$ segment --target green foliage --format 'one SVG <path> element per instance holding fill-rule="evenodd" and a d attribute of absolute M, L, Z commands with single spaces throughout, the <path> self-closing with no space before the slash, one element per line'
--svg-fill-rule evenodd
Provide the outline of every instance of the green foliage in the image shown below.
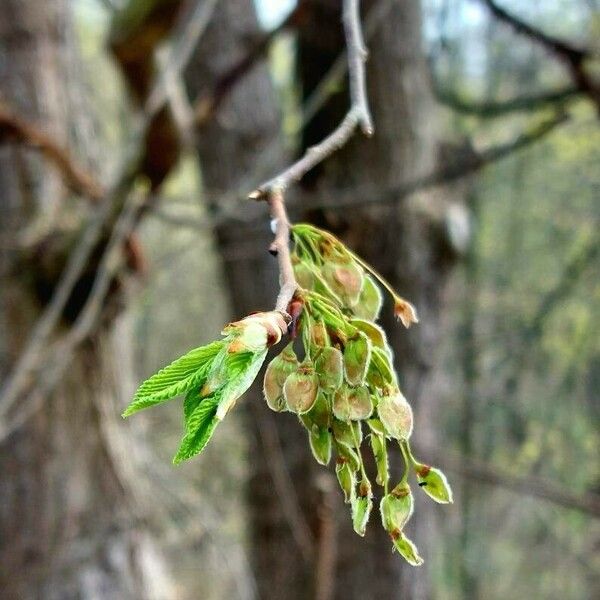
<path fill-rule="evenodd" d="M 392 364 L 392 353 L 384 331 L 374 321 L 381 311 L 382 295 L 376 280 L 392 296 L 396 316 L 407 326 L 418 321 L 414 307 L 396 293 L 384 279 L 333 236 L 310 225 L 301 224 L 292 227 L 293 247 L 291 256 L 299 286 L 289 308 L 295 319 L 290 325 L 291 341 L 266 369 L 263 390 L 267 405 L 276 412 L 287 411 L 295 413 L 307 431 L 311 451 L 318 464 L 327 465 L 335 451 L 336 473 L 346 503 L 350 504 L 353 527 L 357 534 L 364 536 L 373 507 L 372 487 L 363 461 L 361 446 L 365 438 L 362 426 L 366 424 L 376 468 L 376 481 L 384 493 L 380 508 L 383 526 L 389 534 L 394 548 L 412 565 L 423 563 L 414 544 L 403 535 L 402 529 L 412 514 L 413 504 L 407 477 L 411 468 L 416 473 L 420 485 L 436 502 L 451 502 L 451 491 L 441 471 L 417 462 L 412 455 L 409 442 L 413 426 L 412 409 L 400 390 Z M 265 359 L 269 346 L 278 343 L 289 326 L 281 312 L 268 313 L 258 313 L 226 326 L 221 340 L 190 352 L 159 372 L 141 385 L 124 417 L 185 393 L 183 406 L 185 434 L 173 461 L 177 464 L 199 454 L 210 440 L 217 426 L 255 379 Z M 389 493 L 388 439 L 396 440 L 400 445 L 406 468 L 403 480 Z M 296 355 L 295 344 L 303 349 L 302 360 Z"/>
<path fill-rule="evenodd" d="M 202 451 L 210 439 L 216 427 L 220 421 L 216 416 L 220 400 L 220 393 L 213 396 L 202 400 L 187 416 L 185 420 L 185 425 L 186 433 L 183 438 L 180 446 L 173 460 L 175 465 L 198 454 Z"/>
<path fill-rule="evenodd" d="M 208 345 L 194 349 L 158 372 L 143 383 L 138 389 L 132 402 L 122 415 L 127 417 L 141 410 L 168 400 L 194 389 L 203 384 L 207 377 L 215 358 L 223 348 L 225 341 L 216 341 Z"/>
<path fill-rule="evenodd" d="M 235 323 L 229 324 L 224 330 L 224 339 L 193 350 L 160 371 L 142 384 L 137 391 L 131 404 L 123 413 L 124 417 L 182 394 L 186 394 L 183 405 L 185 434 L 174 460 L 175 465 L 200 453 L 209 441 L 216 427 L 239 398 L 244 394 L 255 379 L 265 359 L 269 344 L 279 342 L 286 325 L 280 313 L 258 313 Z"/>

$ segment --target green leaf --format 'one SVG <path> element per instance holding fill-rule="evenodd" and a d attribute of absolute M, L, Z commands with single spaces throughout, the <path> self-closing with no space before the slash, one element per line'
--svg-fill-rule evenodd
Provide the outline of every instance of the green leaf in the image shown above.
<path fill-rule="evenodd" d="M 186 395 L 184 399 L 183 405 L 184 419 L 184 423 L 187 423 L 189 417 L 197 407 L 200 403 L 203 398 L 199 388 L 192 388 Z"/>
<path fill-rule="evenodd" d="M 267 354 L 266 350 L 256 354 L 248 352 L 221 354 L 218 364 L 214 365 L 211 379 L 222 380 L 209 396 L 201 397 L 201 391 L 197 386 L 189 391 L 184 401 L 184 413 L 186 433 L 174 460 L 176 464 L 193 457 L 202 451 L 210 439 L 216 427 L 236 401 L 248 388 L 254 380 Z"/>
<path fill-rule="evenodd" d="M 228 376 L 228 381 L 222 393 L 222 397 L 216 415 L 217 420 L 222 420 L 227 413 L 233 406 L 239 397 L 243 395 L 254 381 L 267 355 L 267 349 L 263 351 L 255 354 L 247 353 L 243 353 L 247 356 L 237 355 L 233 355 L 226 362 L 226 368 Z"/>
<path fill-rule="evenodd" d="M 123 413 L 123 417 L 129 416 L 141 410 L 160 403 L 187 392 L 202 385 L 207 376 L 213 361 L 225 343 L 221 340 L 199 348 L 194 349 L 164 368 L 144 382 L 138 389 L 132 402 Z"/>
<path fill-rule="evenodd" d="M 186 421 L 186 426 L 187 432 L 182 441 L 178 451 L 173 460 L 173 464 L 178 464 L 193 457 L 202 451 L 212 436 L 216 427 L 220 421 L 216 417 L 218 406 L 221 399 L 220 394 L 203 399 L 193 411 L 189 415 Z"/>

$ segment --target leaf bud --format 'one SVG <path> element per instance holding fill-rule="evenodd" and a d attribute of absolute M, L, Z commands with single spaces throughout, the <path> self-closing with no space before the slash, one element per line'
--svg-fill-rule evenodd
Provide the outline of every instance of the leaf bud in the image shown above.
<path fill-rule="evenodd" d="M 309 432 L 309 439 L 311 450 L 316 461 L 322 465 L 327 465 L 331 459 L 332 443 L 332 437 L 330 432 L 326 429 L 322 429 L 315 426 Z"/>
<path fill-rule="evenodd" d="M 342 457 L 338 457 L 336 460 L 336 475 L 341 488 L 344 494 L 344 499 L 345 503 L 350 503 L 355 495 L 355 484 L 356 484 L 354 471 L 350 467 L 347 461 Z"/>
<path fill-rule="evenodd" d="M 410 488 L 406 482 L 401 482 L 388 494 L 383 497 L 380 503 L 380 509 L 383 528 L 390 533 L 397 530 L 401 531 L 404 527 L 412 515 L 414 508 L 414 503 L 412 494 Z"/>
<path fill-rule="evenodd" d="M 419 566 L 423 564 L 423 560 L 418 553 L 418 550 L 415 544 L 400 531 L 397 530 L 390 533 L 393 544 L 393 549 L 397 551 L 407 562 L 413 566 Z"/>
<path fill-rule="evenodd" d="M 408 329 L 412 323 L 418 323 L 419 319 L 418 319 L 415 307 L 409 302 L 398 296 L 394 297 L 394 314 L 403 324 Z"/>
<path fill-rule="evenodd" d="M 287 322 L 282 313 L 278 311 L 272 311 L 268 312 L 257 312 L 239 321 L 233 322 L 227 325 L 222 332 L 225 335 L 232 335 L 233 338 L 229 345 L 228 350 L 229 353 L 247 352 L 258 352 L 279 342 L 283 334 L 287 333 Z"/>
<path fill-rule="evenodd" d="M 371 447 L 376 465 L 377 472 L 376 481 L 379 485 L 384 486 L 387 484 L 389 478 L 388 461 L 385 436 L 382 434 L 371 433 L 370 438 Z"/>
<path fill-rule="evenodd" d="M 373 505 L 371 494 L 361 495 L 359 492 L 359 495 L 354 497 L 351 502 L 352 508 L 352 518 L 354 531 L 361 537 L 365 535 L 366 529 Z"/>
<path fill-rule="evenodd" d="M 339 457 L 345 461 L 352 472 L 356 472 L 360 469 L 361 459 L 355 449 L 338 443 L 336 447 Z"/>

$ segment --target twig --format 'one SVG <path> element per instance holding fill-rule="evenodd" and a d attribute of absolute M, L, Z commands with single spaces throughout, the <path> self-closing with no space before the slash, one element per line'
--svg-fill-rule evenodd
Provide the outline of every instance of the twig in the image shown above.
<path fill-rule="evenodd" d="M 564 103 L 578 96 L 583 92 L 577 87 L 570 85 L 562 89 L 534 94 L 522 95 L 503 101 L 477 101 L 468 99 L 453 90 L 434 85 L 435 95 L 438 101 L 457 112 L 487 118 L 502 116 L 515 112 L 522 112 L 533 111 L 551 104 Z"/>
<path fill-rule="evenodd" d="M 299 121 L 298 130 L 302 129 L 317 113 L 338 86 L 348 69 L 348 62 L 347 53 L 344 49 L 338 56 L 326 74 L 325 74 L 306 100 Z M 375 33 L 378 26 L 386 16 L 394 3 L 394 0 L 379 0 L 379 2 L 371 8 L 366 16 L 364 28 L 366 40 L 369 40 Z"/>
<path fill-rule="evenodd" d="M 65 182 L 72 191 L 98 202 L 105 195 L 102 187 L 92 174 L 88 172 L 80 165 L 75 162 L 66 149 L 62 147 L 49 135 L 43 131 L 37 126 L 27 121 L 15 113 L 4 101 L 0 101 L 0 141 L 19 142 L 37 148 L 60 172 Z"/>
<path fill-rule="evenodd" d="M 288 206 L 300 205 L 304 208 L 313 209 L 342 210 L 353 206 L 369 204 L 377 205 L 395 203 L 419 190 L 455 181 L 472 174 L 540 141 L 558 127 L 569 120 L 568 115 L 560 113 L 518 136 L 513 141 L 491 146 L 460 161 L 398 186 L 393 187 L 375 194 L 370 186 L 361 187 L 350 190 L 337 190 L 334 198 L 326 201 L 312 198 L 293 198 L 287 201 Z M 220 210 L 210 217 L 194 219 L 190 217 L 167 213 L 158 208 L 153 208 L 151 214 L 167 224 L 201 231 L 213 228 L 233 218 L 246 223 L 264 219 L 264 213 L 257 211 L 242 215 L 232 210 L 231 203 L 237 198 L 235 193 L 225 204 L 229 208 Z"/>
<path fill-rule="evenodd" d="M 267 199 L 273 191 L 284 192 L 292 182 L 300 180 L 305 174 L 333 153 L 346 144 L 359 124 L 366 135 L 371 135 L 373 131 L 366 93 L 364 64 L 366 56 L 359 16 L 359 9 L 358 0 L 344 0 L 343 11 L 343 18 L 347 48 L 351 106 L 343 120 L 333 132 L 318 144 L 308 149 L 302 158 L 281 173 L 261 185 L 248 195 L 250 199 L 262 200 Z"/>
<path fill-rule="evenodd" d="M 373 133 L 373 126 L 366 91 L 365 63 L 368 55 L 361 27 L 359 0 L 348 0 L 344 3 L 343 20 L 348 52 L 348 68 L 351 100 L 355 111 L 357 120 L 361 127 L 364 134 L 370 137 Z"/>
<path fill-rule="evenodd" d="M 275 310 L 287 313 L 287 308 L 297 288 L 297 284 L 294 276 L 294 272 L 290 256 L 289 246 L 290 226 L 285 207 L 283 193 L 279 190 L 275 190 L 270 193 L 268 201 L 270 208 L 271 216 L 275 224 L 275 238 L 269 250 L 274 256 L 277 256 L 280 275 L 280 288 L 275 307 Z"/>
<path fill-rule="evenodd" d="M 549 35 L 527 23 L 498 5 L 495 0 L 480 0 L 496 18 L 505 23 L 517 33 L 525 36 L 534 42 L 540 45 L 560 60 L 564 62 L 569 70 L 572 78 L 577 87 L 595 103 L 597 110 L 600 114 L 600 87 L 589 74 L 584 62 L 590 58 L 590 52 L 585 49 L 579 48 L 569 43 Z"/>

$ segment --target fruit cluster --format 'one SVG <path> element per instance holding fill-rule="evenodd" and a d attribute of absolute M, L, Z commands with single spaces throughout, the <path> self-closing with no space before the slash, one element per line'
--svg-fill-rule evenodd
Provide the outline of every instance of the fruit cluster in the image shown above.
<path fill-rule="evenodd" d="M 400 390 L 393 366 L 393 356 L 384 331 L 377 323 L 383 300 L 379 284 L 392 295 L 395 313 L 407 327 L 418 319 L 412 305 L 400 297 L 383 278 L 329 233 L 307 224 L 292 226 L 292 262 L 299 287 L 290 306 L 292 340 L 267 367 L 263 389 L 267 404 L 274 412 L 290 411 L 298 415 L 308 434 L 312 453 L 320 464 L 327 465 L 335 451 L 336 474 L 346 502 L 351 505 L 354 531 L 363 536 L 373 505 L 372 487 L 365 468 L 361 448 L 364 436 L 368 437 L 376 468 L 376 482 L 384 489 L 380 509 L 383 526 L 390 535 L 395 549 L 411 564 L 420 565 L 422 561 L 415 546 L 402 532 L 413 511 L 413 499 L 407 477 L 411 470 L 416 473 L 418 484 L 431 498 L 440 503 L 452 502 L 451 490 L 442 472 L 419 462 L 413 457 L 409 442 L 413 427 L 412 409 Z M 405 463 L 403 479 L 390 490 L 387 447 L 391 439 L 399 444 Z"/>

